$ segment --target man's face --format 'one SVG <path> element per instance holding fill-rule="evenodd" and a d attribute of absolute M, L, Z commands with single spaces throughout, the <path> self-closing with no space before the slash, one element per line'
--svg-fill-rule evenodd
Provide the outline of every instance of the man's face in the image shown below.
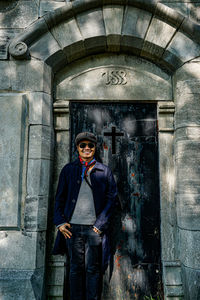
<path fill-rule="evenodd" d="M 89 161 L 93 159 L 95 152 L 96 147 L 94 143 L 87 140 L 85 140 L 81 141 L 77 146 L 77 149 L 81 158 L 85 161 Z M 90 147 L 93 145 L 95 147 Z"/>

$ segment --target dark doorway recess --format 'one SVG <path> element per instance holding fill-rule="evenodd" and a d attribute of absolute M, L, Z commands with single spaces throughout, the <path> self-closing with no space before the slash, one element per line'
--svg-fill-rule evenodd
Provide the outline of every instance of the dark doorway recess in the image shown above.
<path fill-rule="evenodd" d="M 117 300 L 140 299 L 162 299 L 161 293 L 160 240 L 160 208 L 158 166 L 158 145 L 157 122 L 157 109 L 156 104 L 134 103 L 101 103 L 71 102 L 70 107 L 71 127 L 71 161 L 77 158 L 76 148 L 74 142 L 75 137 L 79 132 L 86 131 L 94 132 L 98 138 L 98 147 L 96 158 L 111 168 L 114 174 L 117 184 L 122 209 L 115 213 L 112 224 L 112 237 L 111 244 L 113 257 L 110 270 L 104 278 L 103 285 L 103 293 L 102 300 L 108 300 L 113 299 Z M 109 284 L 109 279 L 110 273 L 112 277 Z"/>

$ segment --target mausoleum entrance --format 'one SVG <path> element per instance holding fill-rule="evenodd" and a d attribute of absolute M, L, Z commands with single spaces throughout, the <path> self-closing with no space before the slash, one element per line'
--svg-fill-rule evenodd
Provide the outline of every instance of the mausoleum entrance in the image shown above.
<path fill-rule="evenodd" d="M 99 145 L 97 153 L 97 159 L 110 166 L 113 172 L 117 182 L 122 210 L 117 213 L 114 218 L 112 249 L 113 257 L 111 267 L 105 275 L 103 285 L 103 299 L 139 299 L 145 296 L 162 295 L 161 235 L 160 235 L 162 223 L 161 201 L 165 201 L 169 199 L 163 199 L 162 190 L 160 183 L 164 174 L 163 164 L 164 152 L 159 157 L 159 150 L 163 147 L 170 154 L 173 134 L 173 104 L 171 100 L 171 77 L 154 64 L 143 59 L 127 55 L 117 55 L 105 54 L 80 60 L 68 66 L 57 74 L 55 81 L 54 123 L 56 135 L 56 144 L 54 174 L 54 195 L 60 170 L 68 162 L 78 158 L 73 140 L 78 132 L 89 130 L 97 133 Z M 68 274 L 68 262 L 62 257 L 50 255 L 55 234 L 55 230 L 52 224 L 53 204 L 50 209 L 49 236 L 47 255 L 47 280 L 49 299 L 54 299 L 55 294 L 61 300 L 64 286 L 67 286 Z M 109 283 L 110 270 L 112 274 L 111 282 Z M 170 169 L 173 173 L 173 163 Z M 165 164 L 165 169 L 170 167 Z M 163 172 L 160 176 L 160 168 Z"/>
<path fill-rule="evenodd" d="M 82 103 L 71 102 L 70 106 L 71 150 L 70 156 L 72 161 L 77 158 L 77 151 L 74 143 L 75 137 L 78 133 L 86 130 L 95 132 L 98 137 L 98 146 L 96 158 L 111 168 L 116 179 L 121 207 L 121 211 L 115 212 L 110 230 L 112 258 L 109 272 L 106 274 L 103 286 L 103 295 L 102 299 L 106 300 L 113 299 L 119 300 L 126 299 L 142 299 L 146 296 L 152 296 L 156 298 L 160 293 L 161 283 L 160 250 L 160 212 L 159 191 L 158 168 L 158 161 L 157 116 L 157 111 L 156 104 L 130 103 Z M 109 284 L 109 273 L 112 276 Z"/>
<path fill-rule="evenodd" d="M 0 287 L 5 298 L 63 300 L 64 272 L 67 263 L 64 257 L 51 255 L 56 230 L 52 220 L 55 192 L 60 171 L 64 164 L 71 160 L 72 139 L 78 129 L 77 123 L 73 134 L 70 119 L 73 105 L 94 106 L 102 107 L 106 106 L 109 112 L 112 107 L 129 107 L 133 110 L 144 105 L 152 105 L 157 111 L 157 145 L 158 159 L 157 174 L 159 178 L 160 234 L 162 275 L 165 299 L 200 299 L 200 264 L 199 255 L 200 251 L 199 198 L 200 191 L 199 180 L 200 171 L 199 166 L 200 125 L 199 121 L 200 67 L 199 49 L 200 51 L 199 25 L 159 1 L 91 0 L 62 1 L 62 7 L 40 16 L 37 20 L 37 14 L 33 13 L 32 22 L 20 7 L 38 8 L 35 1 L 6 1 L 0 7 L 0 12 L 8 13 L 4 21 L 6 25 L 6 46 L 1 57 L 2 76 L 1 80 L 2 138 L 0 149 L 2 164 L 2 200 L 0 204 L 1 216 L 1 254 L 2 268 L 0 276 Z M 104 137 L 109 150 L 103 149 L 102 155 L 104 159 L 109 152 L 113 152 L 105 162 L 111 164 L 112 155 L 118 155 L 119 148 L 127 133 L 115 119 L 100 135 Z M 12 39 L 8 47 L 7 31 L 11 23 L 20 26 L 25 22 L 17 24 L 23 14 L 29 25 L 20 27 L 19 35 Z M 134 139 L 131 143 L 133 151 L 136 147 Z M 44 289 L 44 279 L 46 279 L 46 293 Z M 54 113 L 54 123 L 52 116 L 52 106 Z M 133 182 L 137 178 L 130 176 Z M 115 134 L 121 134 L 114 139 Z M 144 115 L 145 121 L 149 117 Z"/>

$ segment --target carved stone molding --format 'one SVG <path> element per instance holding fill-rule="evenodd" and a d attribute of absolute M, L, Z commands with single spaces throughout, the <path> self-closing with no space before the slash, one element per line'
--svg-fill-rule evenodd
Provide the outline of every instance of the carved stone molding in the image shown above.
<path fill-rule="evenodd" d="M 174 113 L 175 111 L 175 104 L 173 102 L 170 102 L 166 103 L 159 103 L 159 113 L 163 114 Z"/>
<path fill-rule="evenodd" d="M 183 292 L 183 288 L 181 272 L 181 266 L 180 261 L 170 261 L 168 262 L 163 262 L 163 273 L 165 281 L 165 295 L 166 297 L 170 297 L 170 299 L 183 299 L 184 295 Z"/>
<path fill-rule="evenodd" d="M 179 32 L 185 44 L 188 38 L 194 49 L 194 56 L 196 56 L 197 49 L 199 46 L 194 43 L 200 43 L 199 26 L 172 9 L 156 1 L 149 1 L 139 0 L 135 1 L 128 1 L 128 6 L 136 9 L 139 8 L 146 21 L 149 20 L 147 31 L 153 32 L 153 36 L 144 43 L 145 39 L 142 35 L 139 39 L 138 37 L 127 33 L 120 38 L 122 34 L 113 32 L 109 33 L 113 38 L 111 46 L 126 52 L 130 52 L 134 55 L 138 55 L 154 61 L 166 68 L 169 72 L 174 71 L 187 61 L 188 59 L 183 50 L 178 48 L 177 51 L 167 46 L 174 40 L 175 48 L 178 47 L 176 42 L 177 34 L 173 35 L 169 34 L 168 38 L 169 40 L 166 45 L 159 45 L 159 41 L 154 44 L 154 33 L 158 27 L 154 28 L 154 24 L 149 17 L 158 18 L 169 27 L 173 27 Z M 63 6 L 52 12 L 47 13 L 26 29 L 23 34 L 12 41 L 9 50 L 11 55 L 16 59 L 23 59 L 28 57 L 26 48 L 33 47 L 38 59 L 45 60 L 50 66 L 53 60 L 50 56 L 55 56 L 57 52 L 64 57 L 70 54 L 68 50 L 65 54 L 66 49 L 58 48 L 56 53 L 50 53 L 48 57 L 40 55 L 40 49 L 34 49 L 33 44 L 37 48 L 40 43 L 35 43 L 47 34 L 61 22 L 66 22 L 75 18 L 77 23 L 78 15 L 89 12 L 95 15 L 95 11 L 104 9 L 108 5 L 120 5 L 124 10 L 127 4 L 127 0 L 106 0 L 102 1 L 92 0 L 88 1 L 80 0 L 81 1 L 68 2 Z M 83 40 L 87 40 L 87 35 L 90 39 L 92 44 L 87 47 L 87 42 L 82 50 L 78 51 L 78 57 L 67 58 L 69 62 L 86 55 L 90 55 L 96 51 L 96 37 L 94 29 L 94 36 L 88 35 L 84 28 L 80 28 L 82 36 L 76 43 L 69 41 L 68 48 L 70 48 L 70 53 L 77 53 L 76 44 Z M 106 43 L 107 36 L 105 32 L 102 33 L 99 46 L 102 52 Z M 99 26 L 102 27 L 104 22 L 99 20 Z M 125 23 L 124 22 L 123 27 L 126 33 Z M 20 42 L 27 44 L 21 46 Z M 144 47 L 148 44 L 151 47 Z M 126 32 L 129 32 L 128 27 Z"/>
<path fill-rule="evenodd" d="M 53 105 L 54 109 L 54 113 L 69 113 L 69 105 L 67 101 L 65 101 L 60 100 L 56 101 Z"/>
<path fill-rule="evenodd" d="M 53 104 L 54 112 L 54 119 L 55 127 L 54 127 L 56 132 L 59 131 L 69 131 L 69 103 L 68 101 L 58 100 Z"/>
<path fill-rule="evenodd" d="M 172 102 L 164 102 L 166 103 L 159 102 L 158 105 L 159 123 L 159 132 L 174 132 L 174 122 L 175 104 Z"/>
<path fill-rule="evenodd" d="M 28 49 L 27 44 L 23 43 L 25 42 L 20 41 L 15 44 L 11 44 L 9 48 L 9 51 L 11 55 L 15 58 L 20 59 L 24 59 L 28 58 L 28 53 L 29 53 Z"/>

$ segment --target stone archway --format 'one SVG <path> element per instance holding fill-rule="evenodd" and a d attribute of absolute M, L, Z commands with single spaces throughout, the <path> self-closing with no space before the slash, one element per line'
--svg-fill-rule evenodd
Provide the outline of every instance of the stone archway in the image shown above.
<path fill-rule="evenodd" d="M 184 281 L 184 291 L 186 298 L 197 299 L 199 288 L 195 286 L 193 278 L 198 278 L 200 271 L 198 255 L 200 244 L 195 243 L 200 237 L 198 220 L 199 216 L 199 205 L 198 201 L 199 189 L 199 170 L 197 162 L 199 158 L 198 154 L 200 125 L 199 120 L 199 96 L 200 62 L 198 58 L 200 49 L 199 40 L 200 27 L 171 9 L 161 4 L 157 4 L 152 1 L 145 2 L 141 0 L 133 1 L 101 1 L 92 1 L 76 1 L 69 3 L 54 12 L 43 16 L 10 44 L 9 50 L 13 58 L 22 60 L 13 63 L 16 76 L 20 76 L 22 68 L 33 75 L 26 79 L 26 95 L 33 108 L 38 99 L 38 93 L 42 93 L 42 104 L 38 104 L 40 108 L 40 118 L 32 115 L 32 125 L 29 134 L 29 155 L 28 160 L 27 183 L 32 185 L 32 176 L 36 169 L 40 178 L 50 172 L 50 165 L 45 162 L 46 156 L 44 149 L 49 149 L 53 124 L 45 115 L 44 108 L 46 102 L 47 94 L 52 94 L 51 74 L 55 74 L 66 65 L 78 59 L 99 53 L 126 53 L 147 59 L 164 69 L 171 75 L 173 84 L 172 95 L 168 102 L 159 104 L 160 108 L 160 135 L 164 138 L 159 148 L 163 156 L 160 167 L 161 175 L 161 197 L 162 238 L 163 252 L 162 256 L 164 285 L 166 297 L 182 297 L 182 277 Z M 41 187 L 48 190 L 48 181 L 38 184 L 38 189 L 29 189 L 28 196 L 25 201 L 25 215 L 30 209 L 30 203 L 34 203 L 38 210 L 43 203 L 40 194 Z M 25 219 L 25 227 L 27 231 L 34 231 L 36 251 L 40 256 L 41 244 L 45 245 L 44 236 L 37 233 L 40 226 L 45 231 L 45 225 L 40 223 L 42 218 L 38 217 L 36 227 L 32 228 Z M 55 103 L 55 109 L 61 113 L 67 110 L 66 103 Z M 165 247 L 166 240 L 171 240 L 172 245 L 170 249 Z M 42 82 L 37 86 L 38 80 L 37 75 L 42 72 Z M 44 260 L 41 259 L 35 270 L 44 266 Z M 172 100 L 175 100 L 175 125 L 174 122 L 174 106 Z M 30 202 L 30 195 L 35 200 Z M 166 137 L 170 132 L 170 140 Z M 185 174 L 190 174 L 190 180 Z M 20 86 L 19 91 L 24 90 Z M 52 157 L 52 153 L 48 157 Z M 186 205 L 189 209 L 185 209 Z"/>
<path fill-rule="evenodd" d="M 162 4 L 151 2 L 145 3 L 141 0 L 135 1 L 128 3 L 125 1 L 111 1 L 107 0 L 102 3 L 98 1 L 90 1 L 86 3 L 83 1 L 76 1 L 72 3 L 68 3 L 54 12 L 44 15 L 36 22 L 31 25 L 20 37 L 13 40 L 10 46 L 10 54 L 17 59 L 23 59 L 29 56 L 44 61 L 56 71 L 64 65 L 82 57 L 97 53 L 106 52 L 126 52 L 149 59 L 172 72 L 183 65 L 186 62 L 198 56 L 199 46 L 199 25 L 196 25 L 180 14 Z"/>
<path fill-rule="evenodd" d="M 162 200 L 164 205 L 168 206 L 173 197 L 173 186 L 169 187 L 166 181 L 166 173 L 174 174 L 174 167 L 173 160 L 170 153 L 172 152 L 174 131 L 173 126 L 174 105 L 173 101 L 169 101 L 172 97 L 171 75 L 167 74 L 154 64 L 144 59 L 128 55 L 107 53 L 88 57 L 70 64 L 55 75 L 55 87 L 54 91 L 55 95 L 54 109 L 55 121 L 55 128 L 57 144 L 56 153 L 56 164 L 55 168 L 56 180 L 62 166 L 70 159 L 69 154 L 70 134 L 71 130 L 69 126 L 70 122 L 69 107 L 71 100 L 79 101 L 83 104 L 90 100 L 90 105 L 100 103 L 102 106 L 109 101 L 113 105 L 127 103 L 131 105 L 138 104 L 151 103 L 157 106 L 159 125 L 160 162 L 162 181 L 162 185 L 167 188 L 166 196 L 162 191 Z M 63 270 L 64 264 L 63 259 L 59 258 L 57 260 L 49 257 L 48 268 L 55 274 L 54 278 L 60 274 L 64 274 Z M 122 71 L 125 76 L 125 81 L 113 82 L 113 85 L 107 82 L 105 74 L 111 74 Z M 163 248 L 167 249 L 172 248 L 174 244 L 174 240 L 170 239 L 163 242 Z M 118 289 L 111 288 L 110 294 L 110 298 L 116 298 Z M 54 289 L 56 284 L 54 280 L 50 279 L 47 283 Z M 161 218 L 163 219 L 162 226 L 164 230 L 168 223 L 167 218 Z M 59 289 L 62 295 L 62 284 L 56 286 L 57 290 Z M 163 210 L 162 214 L 169 214 L 168 208 Z M 170 157 L 167 163 L 164 162 L 166 154 Z M 115 279 L 112 282 L 112 288 L 116 284 Z M 171 256 L 169 263 L 170 267 L 172 263 Z M 124 270 L 125 275 L 129 270 Z M 175 263 L 173 259 L 173 268 Z"/>

